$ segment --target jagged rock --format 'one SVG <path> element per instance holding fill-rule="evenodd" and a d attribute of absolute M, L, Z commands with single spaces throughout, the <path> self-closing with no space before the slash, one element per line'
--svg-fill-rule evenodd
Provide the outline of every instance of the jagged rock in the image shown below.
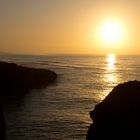
<path fill-rule="evenodd" d="M 57 77 L 56 73 L 49 70 L 43 69 L 39 69 L 31 68 L 20 66 L 16 64 L 12 63 L 0 62 L 0 102 L 7 102 L 8 97 L 15 96 L 15 95 L 17 96 L 22 95 L 22 94 L 27 92 L 32 89 L 37 88 L 42 88 L 49 84 L 53 82 Z M 2 110 L 0 106 L 0 140 L 5 140 L 6 132 L 6 126 L 5 119 Z"/>
<path fill-rule="evenodd" d="M 39 69 L 31 68 L 20 66 L 16 64 L 12 63 L 0 62 L 0 95 L 10 95 L 24 93 L 34 88 L 40 88 L 44 87 L 49 84 L 55 80 L 57 76 L 56 73 L 49 70 L 43 69 Z"/>
<path fill-rule="evenodd" d="M 91 124 L 87 133 L 87 140 L 99 140 L 103 139 L 112 140 L 125 140 L 132 139 L 130 140 L 136 139 L 140 139 L 140 81 L 130 81 L 119 85 L 114 88 L 104 100 L 100 103 L 96 105 L 94 110 L 90 112 L 90 116 L 93 120 L 93 124 Z"/>
<path fill-rule="evenodd" d="M 5 120 L 2 109 L 1 108 L 0 106 L 0 140 L 5 140 L 6 132 L 6 125 Z"/>

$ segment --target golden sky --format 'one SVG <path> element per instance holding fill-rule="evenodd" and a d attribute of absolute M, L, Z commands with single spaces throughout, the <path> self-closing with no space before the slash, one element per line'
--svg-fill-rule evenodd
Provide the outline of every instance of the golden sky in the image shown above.
<path fill-rule="evenodd" d="M 121 54 L 140 54 L 140 0 L 5 0 L 0 2 L 0 52 L 16 53 L 29 54 L 98 54 L 103 54 L 111 52 Z M 116 23 L 121 23 L 121 29 L 123 33 L 121 38 L 118 42 L 108 44 L 104 42 L 100 34 L 100 30 L 104 25 L 106 21 L 110 21 L 115 19 Z"/>

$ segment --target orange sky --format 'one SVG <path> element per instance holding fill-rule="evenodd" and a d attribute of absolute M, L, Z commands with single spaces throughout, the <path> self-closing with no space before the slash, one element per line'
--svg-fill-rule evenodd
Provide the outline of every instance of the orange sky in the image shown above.
<path fill-rule="evenodd" d="M 140 0 L 119 0 L 115 1 L 111 0 L 51 0 L 15 0 L 13 1 L 9 0 L 4 1 L 0 1 L 0 32 L 0 52 L 16 53 L 29 54 L 64 54 L 101 54 L 112 52 L 120 54 L 140 54 Z M 100 24 L 105 20 L 114 18 L 123 23 L 125 29 L 124 40 L 121 46 L 115 47 L 110 48 L 103 44 L 99 36 L 97 42 L 97 35 L 96 31 Z"/>

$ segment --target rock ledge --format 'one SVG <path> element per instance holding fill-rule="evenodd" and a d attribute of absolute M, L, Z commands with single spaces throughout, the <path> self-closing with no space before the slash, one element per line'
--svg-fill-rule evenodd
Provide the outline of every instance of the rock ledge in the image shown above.
<path fill-rule="evenodd" d="M 130 81 L 125 83 L 117 85 L 102 102 L 96 105 L 94 110 L 90 112 L 90 116 L 93 120 L 93 122 L 89 128 L 87 135 L 87 140 L 99 140 L 103 139 L 112 140 L 117 140 L 140 139 L 140 81 Z"/>

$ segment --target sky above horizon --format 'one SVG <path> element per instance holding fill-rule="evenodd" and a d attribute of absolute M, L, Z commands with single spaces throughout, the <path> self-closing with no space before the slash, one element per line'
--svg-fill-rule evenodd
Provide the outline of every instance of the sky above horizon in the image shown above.
<path fill-rule="evenodd" d="M 121 54 L 140 54 L 140 0 L 80 0 L 16 0 L 0 0 L 0 31 L 1 29 L 0 38 L 0 52 L 12 53 L 29 54 L 102 54 L 111 52 Z M 122 39 L 115 43 L 110 45 L 110 46 L 101 39 L 100 31 L 96 31 L 103 26 L 107 20 L 115 20 L 122 23 L 122 29 L 124 32 Z M 108 35 L 107 33 L 104 35 Z"/>

